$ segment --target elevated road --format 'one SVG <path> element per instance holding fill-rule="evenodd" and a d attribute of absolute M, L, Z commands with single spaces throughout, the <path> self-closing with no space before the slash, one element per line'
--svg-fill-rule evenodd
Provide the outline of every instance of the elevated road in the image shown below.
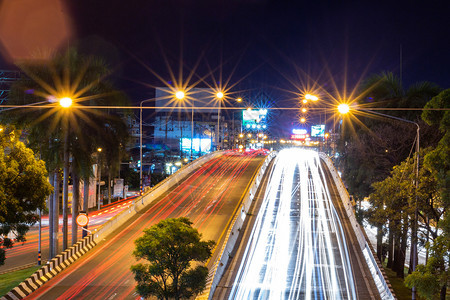
<path fill-rule="evenodd" d="M 213 299 L 379 299 L 377 288 L 365 261 L 350 223 L 347 219 L 335 186 L 326 169 L 322 164 L 316 152 L 297 149 L 287 149 L 280 152 L 274 163 L 265 192 L 260 198 L 260 202 L 255 209 L 257 215 L 244 231 L 243 242 L 237 248 L 232 260 L 229 262 L 227 270 L 216 290 Z"/>
<path fill-rule="evenodd" d="M 136 262 L 132 254 L 134 247 L 133 241 L 142 235 L 142 231 L 161 220 L 166 218 L 186 216 L 192 220 L 205 239 L 214 239 L 217 243 L 216 250 L 220 248 L 231 217 L 239 205 L 242 196 L 264 157 L 261 152 L 256 152 L 241 154 L 237 152 L 230 151 L 208 161 L 185 178 L 165 194 L 155 201 L 144 211 L 140 213 L 111 235 L 87 254 L 36 291 L 26 299 L 135 299 L 134 289 L 135 283 L 129 267 Z M 211 262 L 216 258 L 212 257 Z"/>

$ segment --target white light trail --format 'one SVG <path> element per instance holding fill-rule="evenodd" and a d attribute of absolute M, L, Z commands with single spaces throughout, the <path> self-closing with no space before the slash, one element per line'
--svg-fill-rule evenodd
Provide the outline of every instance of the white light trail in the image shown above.
<path fill-rule="evenodd" d="M 343 230 L 326 185 L 318 154 L 314 151 L 297 149 L 286 149 L 281 151 L 277 157 L 269 179 L 264 199 L 256 220 L 235 281 L 229 299 L 356 299 L 356 294 L 351 267 Z"/>

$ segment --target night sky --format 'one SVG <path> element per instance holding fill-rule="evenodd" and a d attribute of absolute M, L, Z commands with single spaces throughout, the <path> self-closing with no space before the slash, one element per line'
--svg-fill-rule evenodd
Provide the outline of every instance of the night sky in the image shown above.
<path fill-rule="evenodd" d="M 120 88 L 125 89 L 135 103 L 151 96 L 148 86 L 164 86 L 147 68 L 151 69 L 165 80 L 170 81 L 167 63 L 177 76 L 181 60 L 183 64 L 183 78 L 187 77 L 190 71 L 197 65 L 192 82 L 204 77 L 208 84 L 229 82 L 228 86 L 236 84 L 231 91 L 250 94 L 255 91 L 264 90 L 279 106 L 293 105 L 296 94 L 314 86 L 315 81 L 332 93 L 335 84 L 342 91 L 345 84 L 350 91 L 360 79 L 373 73 L 389 71 L 399 74 L 401 46 L 403 61 L 403 81 L 405 86 L 425 80 L 434 82 L 444 88 L 450 87 L 450 26 L 447 1 L 336 1 L 226 0 L 222 1 L 212 0 L 128 0 L 78 0 L 74 1 L 59 1 L 67 4 L 62 11 L 71 21 L 74 33 L 67 44 L 80 46 L 85 51 L 102 55 L 114 70 L 114 79 Z M 0 69 L 9 68 L 5 58 L 0 64 Z M 214 76 L 208 76 L 212 69 Z"/>

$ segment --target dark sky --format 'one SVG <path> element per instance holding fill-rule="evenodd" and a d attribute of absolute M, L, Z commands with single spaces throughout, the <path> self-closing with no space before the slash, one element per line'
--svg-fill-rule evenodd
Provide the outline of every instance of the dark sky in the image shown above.
<path fill-rule="evenodd" d="M 144 65 L 166 78 L 168 67 L 163 63 L 166 59 L 177 74 L 181 55 L 185 66 L 185 76 L 201 57 L 196 74 L 200 77 L 205 76 L 210 69 L 217 70 L 214 77 L 218 82 L 220 70 L 225 79 L 230 78 L 230 83 L 240 82 L 238 89 L 259 88 L 276 89 L 272 93 L 277 94 L 278 88 L 295 91 L 300 85 L 317 80 L 322 84 L 331 84 L 330 77 L 341 85 L 346 81 L 351 87 L 364 75 L 385 70 L 399 74 L 400 44 L 403 51 L 403 77 L 405 85 L 424 80 L 432 81 L 444 87 L 450 87 L 450 23 L 448 19 L 448 3 L 441 1 L 402 2 L 398 1 L 323 1 L 243 0 L 206 1 L 200 0 L 144 0 L 122 1 L 79 0 L 71 2 L 69 11 L 72 16 L 78 38 L 91 49 L 96 46 L 103 55 L 107 54 L 112 65 L 119 67 L 117 73 L 123 81 L 122 85 L 137 98 L 144 88 L 134 80 L 159 84 Z M 286 94 L 281 92 L 273 97 L 286 98 Z M 250 76 L 240 81 L 246 75 Z"/>
<path fill-rule="evenodd" d="M 184 66 L 183 73 L 184 79 L 199 61 L 193 80 L 204 77 L 206 83 L 230 81 L 228 85 L 237 84 L 232 90 L 252 92 L 264 89 L 280 106 L 292 105 L 295 94 L 317 82 L 331 92 L 334 88 L 333 80 L 341 91 L 346 81 L 350 91 L 360 79 L 373 73 L 389 71 L 399 74 L 401 46 L 403 60 L 402 71 L 404 86 L 423 80 L 435 82 L 444 88 L 450 88 L 450 23 L 448 17 L 449 6 L 448 1 L 345 1 L 229 0 L 78 0 L 74 1 L 60 0 L 68 5 L 64 12 L 72 21 L 75 32 L 69 44 L 81 44 L 83 49 L 105 56 L 114 70 L 114 76 L 117 84 L 128 92 L 134 102 L 151 97 L 147 84 L 154 86 L 164 85 L 146 68 L 150 68 L 164 80 L 169 80 L 168 69 L 172 69 L 177 75 L 181 60 Z M 206 75 L 213 69 L 214 78 Z M 4 68 L 0 59 L 0 70 Z"/>

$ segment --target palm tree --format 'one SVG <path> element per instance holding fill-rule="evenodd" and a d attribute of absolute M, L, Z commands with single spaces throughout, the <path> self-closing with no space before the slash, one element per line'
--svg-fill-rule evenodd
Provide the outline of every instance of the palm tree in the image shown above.
<path fill-rule="evenodd" d="M 111 130 L 111 128 L 126 128 L 124 122 L 117 111 L 110 112 L 96 108 L 89 108 L 89 106 L 123 106 L 128 105 L 128 100 L 124 93 L 118 91 L 105 79 L 109 73 L 108 68 L 101 59 L 80 55 L 75 49 L 68 49 L 65 53 L 55 55 L 50 62 L 30 61 L 24 61 L 17 64 L 24 72 L 24 76 L 12 86 L 8 102 L 17 105 L 33 105 L 32 108 L 15 109 L 3 112 L 0 117 L 5 121 L 25 130 L 30 146 L 41 150 L 43 160 L 47 161 L 47 168 L 54 174 L 59 174 L 62 165 L 63 133 L 64 123 L 68 122 L 68 149 L 73 158 L 72 172 L 77 182 L 81 178 L 87 183 L 92 174 L 93 153 L 95 153 L 98 146 L 108 143 L 109 149 L 113 151 L 125 144 L 127 133 L 123 130 Z M 66 114 L 55 104 L 49 109 L 48 105 L 54 103 L 58 98 L 71 96 L 77 106 L 73 108 Z M 57 206 L 58 198 L 54 197 L 53 204 L 49 203 L 54 213 L 50 217 L 57 224 L 58 215 Z M 76 217 L 79 200 L 76 192 L 73 199 L 73 218 Z M 76 241 L 76 223 L 73 221 L 73 241 Z M 56 255 L 57 250 L 53 249 L 52 255 Z M 83 194 L 88 198 L 88 193 Z M 53 230 L 58 230 L 57 226 Z"/>

